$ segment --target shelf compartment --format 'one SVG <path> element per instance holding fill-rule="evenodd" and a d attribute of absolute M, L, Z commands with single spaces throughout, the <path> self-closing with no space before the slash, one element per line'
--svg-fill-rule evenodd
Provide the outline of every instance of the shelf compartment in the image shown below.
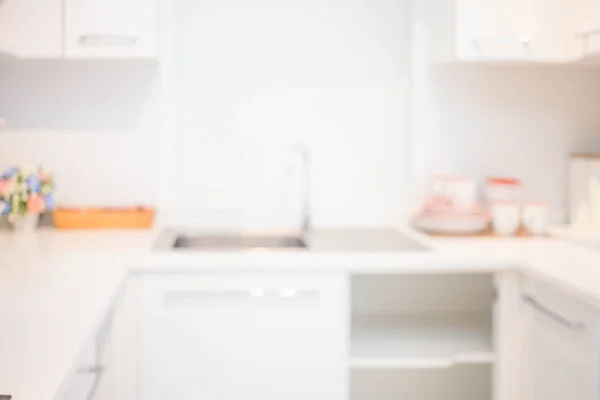
<path fill-rule="evenodd" d="M 452 313 L 431 313 L 410 315 L 404 314 L 364 315 L 354 315 L 352 325 L 352 333 L 350 367 L 354 369 L 408 369 L 447 368 L 463 364 L 490 364 L 494 362 L 495 356 L 492 344 L 490 313 L 454 312 Z"/>
<path fill-rule="evenodd" d="M 382 400 L 412 399 L 425 400 L 492 400 L 492 380 L 491 365 L 469 365 L 443 370 L 352 370 L 351 375 L 351 400 L 369 400 L 373 399 Z"/>
<path fill-rule="evenodd" d="M 493 274 L 419 274 L 411 275 L 395 274 L 359 274 L 352 277 L 352 307 L 354 315 L 375 314 L 400 314 L 450 312 L 491 312 L 494 299 Z"/>

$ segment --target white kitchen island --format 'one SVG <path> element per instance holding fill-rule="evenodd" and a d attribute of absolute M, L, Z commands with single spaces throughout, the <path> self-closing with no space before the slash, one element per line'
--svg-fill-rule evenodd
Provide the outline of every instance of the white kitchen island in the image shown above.
<path fill-rule="evenodd" d="M 4 324 L 0 336 L 0 393 L 26 400 L 70 400 L 69 387 L 82 370 L 100 361 L 108 363 L 97 398 L 130 399 L 144 389 L 143 378 L 148 368 L 140 359 L 150 363 L 166 354 L 148 354 L 135 335 L 145 324 L 162 321 L 189 321 L 186 312 L 202 318 L 197 301 L 208 288 L 208 294 L 226 297 L 212 300 L 206 323 L 218 321 L 219 305 L 226 301 L 230 317 L 241 323 L 240 314 L 227 296 L 248 295 L 247 300 L 235 298 L 236 308 L 264 290 L 268 299 L 284 301 L 290 290 L 329 300 L 316 316 L 306 311 L 314 299 L 307 298 L 271 320 L 265 313 L 263 327 L 274 321 L 286 322 L 262 333 L 278 331 L 288 336 L 272 336 L 283 350 L 291 346 L 302 323 L 326 323 L 331 334 L 317 344 L 327 361 L 320 364 L 318 357 L 300 357 L 304 352 L 288 353 L 303 363 L 271 367 L 270 371 L 290 385 L 300 381 L 290 373 L 311 371 L 312 361 L 316 371 L 335 374 L 328 397 L 361 399 L 371 396 L 390 398 L 406 393 L 425 399 L 446 398 L 531 400 L 535 389 L 528 386 L 541 372 L 562 377 L 561 369 L 542 369 L 534 354 L 526 353 L 522 332 L 531 332 L 531 321 L 540 322 L 533 332 L 551 344 L 560 339 L 571 364 L 597 375 L 596 351 L 585 347 L 573 349 L 578 327 L 569 328 L 565 323 L 584 324 L 586 338 L 597 330 L 589 310 L 600 310 L 600 253 L 548 239 L 430 239 L 406 229 L 406 233 L 429 248 L 429 252 L 396 252 L 343 251 L 339 244 L 353 245 L 344 232 L 330 236 L 332 252 L 325 245 L 318 252 L 176 253 L 150 251 L 155 236 L 151 233 L 106 232 L 102 233 L 63 233 L 42 230 L 27 246 L 8 234 L 0 235 L 0 315 Z M 229 350 L 244 343 L 223 327 L 202 333 L 213 349 L 223 349 L 225 358 L 249 361 L 261 353 L 248 353 L 245 358 Z M 154 314 L 141 310 L 174 293 L 179 309 L 173 314 L 170 308 Z M 200 322 L 177 333 L 167 329 L 161 334 L 182 340 L 169 344 L 185 353 L 184 333 L 203 327 Z M 526 354 L 533 364 L 520 375 L 513 367 Z M 111 350 L 101 357 L 89 354 L 98 343 Z M 193 379 L 186 379 L 187 391 L 175 393 L 174 399 L 194 392 Z M 535 296 L 537 309 L 522 301 L 524 295 Z M 246 338 L 251 344 L 261 331 L 253 328 Z M 120 332 L 117 339 L 105 338 L 107 331 Z M 568 298 L 566 307 L 550 290 Z M 559 384 L 569 394 L 569 381 Z M 160 334 L 149 337 L 155 347 Z M 588 378 L 575 382 L 581 388 Z M 317 381 L 320 375 L 313 372 L 311 379 Z M 91 385 L 82 378 L 81 388 Z M 318 329 L 304 337 L 314 338 Z M 591 353 L 593 358 L 575 356 Z M 178 379 L 176 371 L 168 379 Z"/>

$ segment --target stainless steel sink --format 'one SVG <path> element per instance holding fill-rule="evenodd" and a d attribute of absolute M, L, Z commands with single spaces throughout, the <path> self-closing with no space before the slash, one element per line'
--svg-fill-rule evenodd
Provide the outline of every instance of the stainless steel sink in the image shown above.
<path fill-rule="evenodd" d="M 231 250 L 240 249 L 307 249 L 308 245 L 306 241 L 300 237 L 288 236 L 275 236 L 253 235 L 244 236 L 236 235 L 177 235 L 172 247 L 174 249 L 212 250 L 227 249 Z"/>

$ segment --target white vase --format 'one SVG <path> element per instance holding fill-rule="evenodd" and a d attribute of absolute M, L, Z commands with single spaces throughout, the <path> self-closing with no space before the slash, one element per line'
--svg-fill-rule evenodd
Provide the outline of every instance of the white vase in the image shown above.
<path fill-rule="evenodd" d="M 12 223 L 14 231 L 18 233 L 31 233 L 35 232 L 38 224 L 39 218 L 39 214 L 27 214 L 27 215 L 16 218 Z"/>

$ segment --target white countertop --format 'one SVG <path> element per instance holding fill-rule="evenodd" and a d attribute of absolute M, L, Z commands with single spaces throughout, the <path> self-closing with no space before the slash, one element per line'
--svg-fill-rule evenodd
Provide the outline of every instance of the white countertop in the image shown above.
<path fill-rule="evenodd" d="M 243 252 L 235 253 L 153 252 L 151 248 L 155 235 L 150 232 L 87 232 L 69 233 L 50 230 L 42 231 L 30 238 L 18 238 L 9 233 L 0 233 L 0 316 L 2 323 L 0 334 L 0 394 L 12 394 L 15 400 L 51 400 L 87 338 L 103 317 L 120 285 L 131 271 L 198 271 L 267 270 L 275 272 L 337 270 L 341 272 L 450 273 L 475 272 L 491 272 L 507 269 L 515 269 L 555 284 L 563 290 L 600 309 L 600 252 L 549 239 L 433 239 L 404 228 L 403 232 L 429 248 L 430 252 L 399 252 L 383 248 L 376 252 L 369 252 L 363 241 L 378 234 L 356 234 L 351 231 L 340 231 L 322 234 L 319 252 Z M 351 252 L 346 249 L 359 246 L 363 251 Z"/>

